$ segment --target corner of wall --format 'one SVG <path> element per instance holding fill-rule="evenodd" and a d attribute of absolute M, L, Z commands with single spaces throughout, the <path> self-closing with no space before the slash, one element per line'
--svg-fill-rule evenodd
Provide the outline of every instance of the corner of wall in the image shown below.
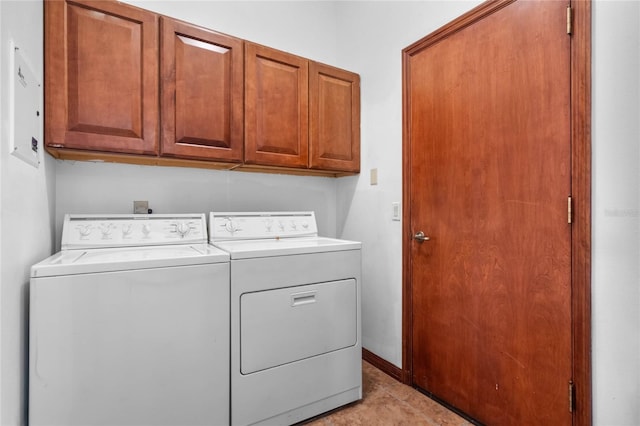
<path fill-rule="evenodd" d="M 29 278 L 31 265 L 52 253 L 52 228 L 56 163 L 41 150 L 40 165 L 36 168 L 10 153 L 9 126 L 13 126 L 10 113 L 13 108 L 8 97 L 13 71 L 10 64 L 10 39 L 21 48 L 21 52 L 38 80 L 43 83 L 43 1 L 0 1 L 0 236 L 0 309 L 1 315 L 0 332 L 0 425 L 23 425 L 27 423 L 28 303 Z M 42 134 L 31 133 L 40 140 L 42 148 Z M 21 130 L 32 124 L 19 124 Z M 35 128 L 29 132 L 38 132 Z M 42 101 L 42 91 L 39 95 Z"/>

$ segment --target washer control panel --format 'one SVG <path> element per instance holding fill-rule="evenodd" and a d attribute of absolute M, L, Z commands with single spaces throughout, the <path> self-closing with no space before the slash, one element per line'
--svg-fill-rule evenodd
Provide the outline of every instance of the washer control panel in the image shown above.
<path fill-rule="evenodd" d="M 209 241 L 216 241 L 242 239 L 292 238 L 290 237 L 317 236 L 317 226 L 314 212 L 259 212 L 251 213 L 229 212 L 211 212 L 209 223 Z"/>
<path fill-rule="evenodd" d="M 87 248 L 97 248 L 139 246 L 177 244 L 207 243 L 206 225 L 206 218 L 204 214 L 180 214 L 174 215 L 160 214 L 148 215 L 134 214 L 112 215 L 80 215 L 66 214 L 64 220 L 62 238 L 62 249 Z"/>

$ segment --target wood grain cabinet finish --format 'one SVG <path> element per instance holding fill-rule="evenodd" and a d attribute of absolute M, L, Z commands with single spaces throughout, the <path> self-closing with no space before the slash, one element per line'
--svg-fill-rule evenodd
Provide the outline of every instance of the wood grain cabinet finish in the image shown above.
<path fill-rule="evenodd" d="M 333 176 L 358 173 L 360 166 L 360 82 L 357 74 L 311 61 L 305 58 L 220 33 L 112 0 L 45 0 L 45 143 L 48 151 L 57 158 L 76 160 L 100 160 L 138 164 L 220 168 L 241 168 L 250 170 Z"/>
<path fill-rule="evenodd" d="M 162 16 L 161 21 L 161 133 L 161 152 L 163 156 L 237 162 L 242 162 L 243 150 L 243 40 Z"/>
<path fill-rule="evenodd" d="M 110 152 L 144 154 L 156 154 L 158 149 L 158 16 L 153 13 L 114 1 L 74 1 L 53 0 L 45 2 L 45 140 L 47 147 L 79 149 Z"/>
<path fill-rule="evenodd" d="M 310 124 L 310 168 L 316 169 L 352 172 L 356 173 L 360 171 L 360 79 L 358 74 L 315 62 L 310 62 L 309 92 L 310 112 L 309 116 Z"/>
<path fill-rule="evenodd" d="M 253 43 L 245 42 L 245 146 L 244 161 L 248 164 L 302 168 L 308 168 L 308 60 L 304 58 Z"/>

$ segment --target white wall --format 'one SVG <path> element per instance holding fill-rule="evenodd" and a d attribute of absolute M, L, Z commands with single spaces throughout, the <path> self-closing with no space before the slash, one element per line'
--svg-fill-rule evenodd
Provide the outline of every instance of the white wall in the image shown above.
<path fill-rule="evenodd" d="M 640 191 L 640 3 L 633 1 L 598 1 L 594 3 L 593 30 L 593 98 L 592 102 L 593 124 L 593 259 L 592 292 L 594 425 L 640 425 Z"/>
<path fill-rule="evenodd" d="M 335 1 L 216 1 L 186 0 L 182 1 L 170 0 L 125 0 L 124 2 L 146 9 L 244 39 L 319 61 L 334 65 L 339 41 L 336 34 Z"/>
<path fill-rule="evenodd" d="M 56 206 L 57 248 L 60 242 L 62 220 L 65 213 L 133 213 L 133 200 L 147 200 L 154 213 L 206 213 L 210 211 L 244 211 L 315 210 L 320 234 L 333 236 L 335 232 L 335 178 L 277 175 L 198 169 L 64 161 L 59 161 L 57 165 Z"/>
<path fill-rule="evenodd" d="M 23 162 L 9 153 L 9 78 L 11 71 L 9 65 L 9 37 L 13 38 L 28 59 L 39 81 L 43 81 L 42 6 L 41 1 L 0 1 L 0 63 L 1 75 L 0 88 L 1 120 L 0 143 L 0 195 L 1 211 L 0 232 L 2 236 L 0 244 L 1 264 L 0 294 L 1 305 L 1 397 L 0 402 L 2 416 L 0 420 L 1 425 L 25 425 L 27 348 L 28 284 L 30 266 L 50 254 L 53 247 L 52 221 L 54 205 L 55 164 L 47 155 L 37 169 Z"/>

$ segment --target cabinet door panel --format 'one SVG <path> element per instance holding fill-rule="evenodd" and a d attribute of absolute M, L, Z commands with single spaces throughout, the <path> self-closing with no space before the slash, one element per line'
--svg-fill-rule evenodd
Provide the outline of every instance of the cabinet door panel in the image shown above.
<path fill-rule="evenodd" d="M 242 160 L 243 128 L 243 57 L 242 40 L 192 25 L 162 17 L 162 46 L 161 50 L 162 90 L 162 155 L 238 162 Z"/>
<path fill-rule="evenodd" d="M 360 168 L 360 84 L 359 75 L 354 73 L 332 67 L 320 63 L 310 62 L 310 168 L 320 169 L 359 172 Z"/>
<path fill-rule="evenodd" d="M 308 61 L 303 58 L 256 44 L 246 43 L 245 112 L 246 116 L 245 131 L 245 163 L 253 164 L 307 168 L 308 162 Z"/>
<path fill-rule="evenodd" d="M 46 70 L 45 80 L 47 129 L 46 142 L 47 146 L 131 153 L 157 153 L 158 97 L 157 16 L 150 12 L 114 2 L 92 1 L 46 1 L 45 6 L 46 30 L 45 38 Z"/>

